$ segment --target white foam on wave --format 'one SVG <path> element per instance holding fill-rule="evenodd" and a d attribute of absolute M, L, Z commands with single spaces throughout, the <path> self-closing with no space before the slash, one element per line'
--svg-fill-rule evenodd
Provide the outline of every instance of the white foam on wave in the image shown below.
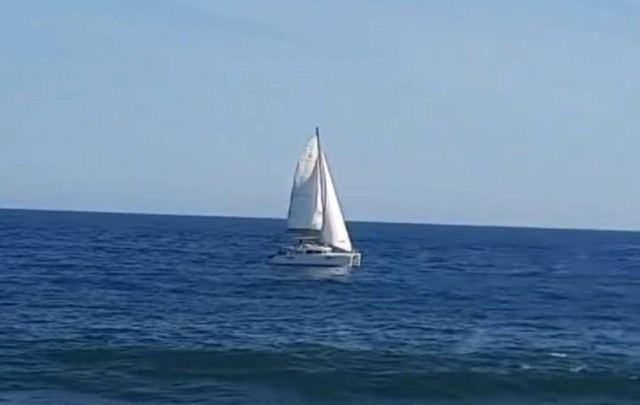
<path fill-rule="evenodd" d="M 578 373 L 586 369 L 586 366 L 584 365 L 577 365 L 579 366 L 575 366 L 569 369 L 573 373 Z"/>

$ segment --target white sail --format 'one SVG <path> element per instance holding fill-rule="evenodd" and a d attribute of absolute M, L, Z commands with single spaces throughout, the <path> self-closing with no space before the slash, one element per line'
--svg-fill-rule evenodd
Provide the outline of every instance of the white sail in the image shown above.
<path fill-rule="evenodd" d="M 333 182 L 327 162 L 325 154 L 322 153 L 320 159 L 320 165 L 323 174 L 322 183 L 324 190 L 324 219 L 322 229 L 321 227 L 320 241 L 325 244 L 347 252 L 352 252 L 352 246 Z"/>
<path fill-rule="evenodd" d="M 323 220 L 323 209 L 321 190 L 321 176 L 319 166 L 319 144 L 317 136 L 313 136 L 308 142 L 298 162 L 291 193 L 287 224 L 287 229 L 295 231 L 321 231 Z"/>

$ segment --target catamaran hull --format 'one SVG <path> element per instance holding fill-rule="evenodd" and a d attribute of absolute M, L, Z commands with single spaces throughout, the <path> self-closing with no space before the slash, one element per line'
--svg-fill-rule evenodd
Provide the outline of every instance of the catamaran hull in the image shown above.
<path fill-rule="evenodd" d="M 360 267 L 361 255 L 359 252 L 331 252 L 329 253 L 314 254 L 304 253 L 298 253 L 278 254 L 271 257 L 269 263 L 275 265 L 299 266 L 312 267 Z"/>

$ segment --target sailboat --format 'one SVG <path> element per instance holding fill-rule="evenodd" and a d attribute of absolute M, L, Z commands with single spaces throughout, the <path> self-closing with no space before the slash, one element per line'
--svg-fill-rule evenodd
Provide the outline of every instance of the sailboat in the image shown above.
<path fill-rule="evenodd" d="M 322 150 L 318 128 L 316 128 L 315 135 L 310 138 L 298 161 L 291 194 L 287 219 L 287 230 L 293 240 L 292 244 L 283 248 L 276 254 L 271 256 L 270 263 L 280 265 L 345 267 L 360 267 L 361 253 L 353 249 L 325 154 Z"/>

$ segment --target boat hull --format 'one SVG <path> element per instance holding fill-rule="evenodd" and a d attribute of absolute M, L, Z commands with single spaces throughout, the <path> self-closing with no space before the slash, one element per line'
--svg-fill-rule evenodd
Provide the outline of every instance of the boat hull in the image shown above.
<path fill-rule="evenodd" d="M 294 252 L 280 253 L 275 255 L 270 258 L 269 263 L 275 265 L 297 266 L 314 267 L 359 267 L 361 260 L 361 253 L 357 252 L 332 252 L 322 253 L 308 253 Z"/>

